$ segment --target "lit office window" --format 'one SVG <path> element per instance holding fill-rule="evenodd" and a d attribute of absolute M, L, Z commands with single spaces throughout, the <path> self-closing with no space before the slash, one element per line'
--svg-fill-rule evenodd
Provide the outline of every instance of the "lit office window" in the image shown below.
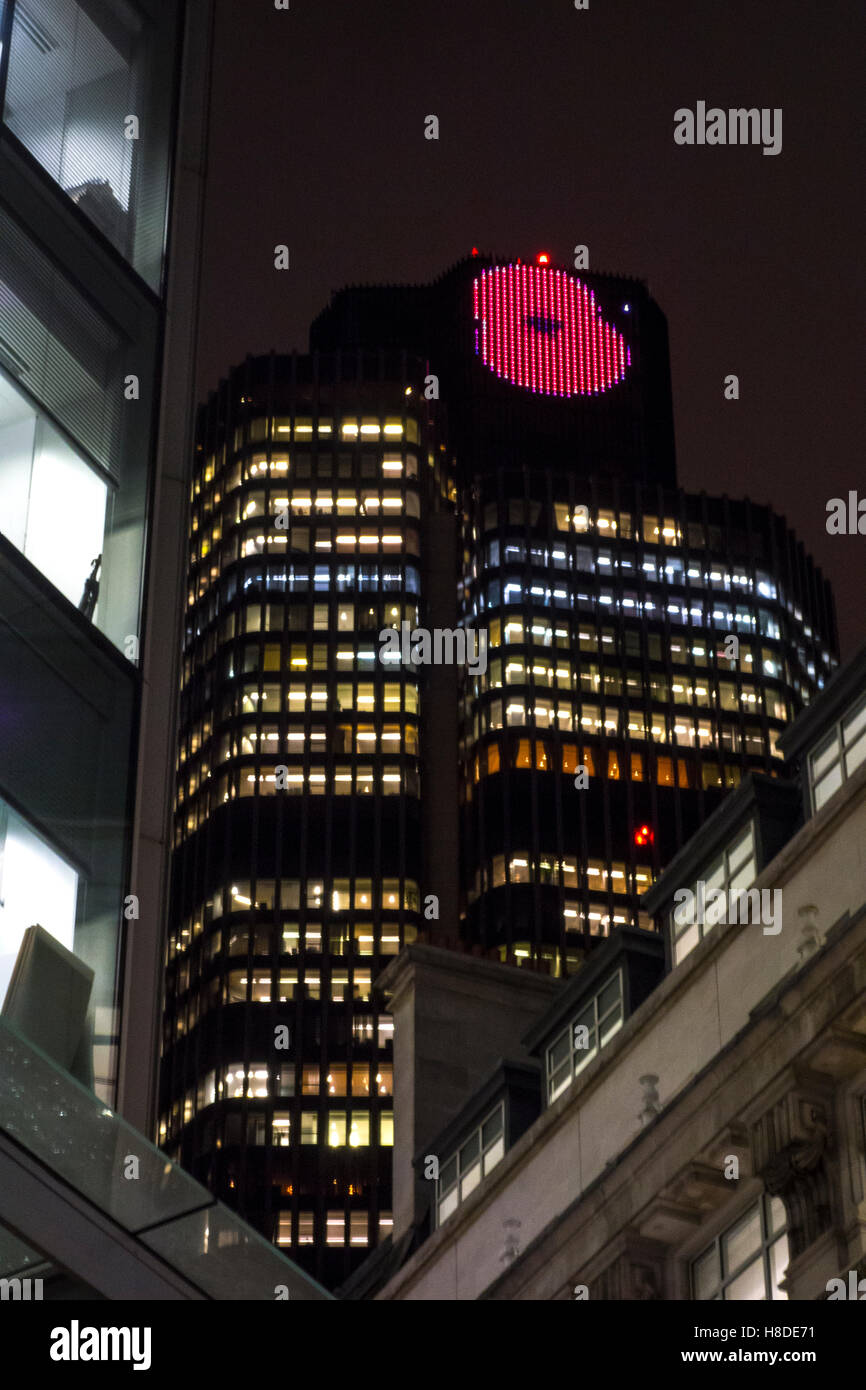
<path fill-rule="evenodd" d="M 598 993 L 582 1007 L 580 1012 L 546 1050 L 547 1092 L 548 1103 L 552 1103 L 569 1085 L 623 1025 L 622 971 L 617 971 Z"/>
<path fill-rule="evenodd" d="M 161 281 L 170 148 L 171 87 L 176 19 L 175 4 L 162 0 L 159 6 L 109 5 L 51 0 L 27 0 L 14 7 L 4 121 L 67 195 L 155 290 Z"/>
<path fill-rule="evenodd" d="M 818 811 L 853 773 L 866 757 L 866 697 L 862 697 L 823 740 L 809 756 L 809 780 L 813 810 Z"/>
<path fill-rule="evenodd" d="M 326 1242 L 329 1247 L 345 1245 L 345 1217 L 343 1211 L 328 1210 L 326 1218 Z"/>
<path fill-rule="evenodd" d="M 76 906 L 79 881 L 79 874 L 4 801 L 0 800 L 0 1001 L 5 996 L 17 955 L 27 928 L 37 922 L 70 951 L 75 947 Z"/>
<path fill-rule="evenodd" d="M 350 1230 L 350 1237 L 349 1242 L 351 1246 L 360 1247 L 365 1247 L 369 1244 L 368 1233 L 368 1213 L 364 1211 L 352 1211 L 349 1216 Z"/>
<path fill-rule="evenodd" d="M 702 1301 L 764 1301 L 787 1300 L 787 1294 L 780 1288 L 789 1260 L 785 1207 L 780 1198 L 764 1196 L 713 1242 L 692 1264 L 692 1285 L 694 1299 Z"/>
<path fill-rule="evenodd" d="M 138 631 L 146 499 L 149 435 L 124 409 L 123 376 L 130 360 L 130 346 L 0 209 L 0 298 L 3 320 L 0 355 L 0 529 L 55 586 L 120 648 L 126 635 Z M 142 394 L 150 390 L 150 381 L 143 379 Z"/>

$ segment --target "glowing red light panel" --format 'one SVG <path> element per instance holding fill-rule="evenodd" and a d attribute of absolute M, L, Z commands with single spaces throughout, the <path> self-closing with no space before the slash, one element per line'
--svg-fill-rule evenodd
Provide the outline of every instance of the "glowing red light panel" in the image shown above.
<path fill-rule="evenodd" d="M 476 350 L 486 366 L 500 378 L 538 393 L 561 396 L 602 393 L 622 381 L 631 362 L 630 351 L 621 333 L 603 320 L 593 292 L 578 279 L 546 264 L 528 265 L 519 263 L 485 270 L 473 283 Z"/>
<path fill-rule="evenodd" d="M 654 832 L 650 826 L 644 824 L 634 832 L 634 841 L 637 846 L 646 846 L 654 843 Z"/>

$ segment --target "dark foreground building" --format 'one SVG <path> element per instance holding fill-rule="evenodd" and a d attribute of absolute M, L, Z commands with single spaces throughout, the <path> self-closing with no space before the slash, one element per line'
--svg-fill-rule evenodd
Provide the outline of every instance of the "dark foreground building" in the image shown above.
<path fill-rule="evenodd" d="M 310 354 L 252 359 L 234 371 L 201 411 L 194 473 L 160 1135 L 169 1152 L 327 1283 L 338 1283 L 391 1228 L 390 1148 L 393 1142 L 391 1024 L 374 982 L 389 958 L 419 936 L 560 976 L 574 972 L 614 926 L 653 929 L 639 902 L 661 868 L 747 770 L 778 771 L 777 737 L 835 664 L 835 622 L 829 589 L 779 517 L 748 503 L 684 494 L 676 485 L 665 319 L 641 282 L 471 256 L 431 286 L 345 289 L 313 325 Z M 480 634 L 465 661 L 412 659 L 412 632 L 455 633 L 458 626 Z M 383 630 L 396 628 L 395 650 L 384 650 Z"/>
<path fill-rule="evenodd" d="M 171 782 L 185 570 L 182 560 L 185 491 L 176 462 L 193 448 L 192 384 L 213 6 L 160 0 L 30 0 L 0 4 L 0 837 L 0 1300 L 273 1298 L 278 1283 L 296 1300 L 328 1296 L 149 1143 L 155 1115 Z"/>

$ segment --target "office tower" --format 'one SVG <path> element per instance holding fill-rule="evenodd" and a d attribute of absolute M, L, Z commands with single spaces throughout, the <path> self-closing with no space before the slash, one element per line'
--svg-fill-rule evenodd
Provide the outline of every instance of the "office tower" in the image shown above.
<path fill-rule="evenodd" d="M 192 372 L 197 286 L 194 262 L 199 225 L 211 16 L 209 3 L 186 15 L 174 0 L 28 0 L 0 5 L 0 742 L 0 1005 L 26 930 L 37 924 L 93 974 L 78 1075 L 92 1080 L 97 1096 L 146 1132 L 153 1133 L 172 740 L 183 590 L 181 540 L 183 484 L 176 467 L 192 439 Z M 1 1207 L 2 1219 L 27 1220 L 36 1213 Z M 35 1092 L 21 1097 L 31 1118 L 42 1102 Z M 3 1121 L 21 1136 L 22 1119 L 4 1111 Z M 175 273 L 166 268 L 168 228 Z M 64 1001 L 45 998 L 46 1017 Z"/>
<path fill-rule="evenodd" d="M 748 767 L 774 768 L 775 736 L 832 666 L 836 635 L 830 592 L 781 520 L 762 507 L 683 493 L 676 484 L 666 322 L 641 282 L 472 255 L 431 285 L 342 290 L 311 327 L 311 355 L 252 358 L 214 392 L 200 414 L 194 479 L 160 1121 L 165 1148 L 329 1286 L 345 1278 L 390 1228 L 391 1023 L 373 983 L 389 957 L 418 936 L 562 975 L 578 969 L 596 942 L 621 922 L 652 929 L 637 903 L 659 869 Z M 453 632 L 459 624 L 488 635 L 484 662 L 411 662 L 412 630 Z M 397 628 L 401 650 L 380 655 L 382 629 Z"/>
<path fill-rule="evenodd" d="M 421 917 L 421 724 L 418 674 L 411 666 L 379 661 L 380 630 L 424 621 L 431 514 L 449 491 L 447 468 L 422 391 L 423 365 L 401 354 L 349 354 L 254 358 L 233 373 L 201 412 L 191 502 L 191 560 L 186 627 L 160 1138 L 180 1161 L 326 1282 L 339 1282 L 390 1226 L 390 1148 L 393 1142 L 391 1022 L 373 993 L 374 978 L 405 942 L 414 940 Z"/>
<path fill-rule="evenodd" d="M 835 615 L 829 587 L 786 525 L 769 508 L 677 488 L 666 324 L 643 283 L 620 276 L 570 274 L 541 253 L 534 262 L 499 262 L 473 254 L 431 286 L 342 290 L 313 326 L 313 344 L 403 339 L 426 345 L 448 414 L 449 446 L 455 455 L 462 527 L 459 622 L 489 631 L 487 673 L 460 672 L 461 935 L 517 963 L 540 959 L 557 974 L 578 968 L 595 938 L 619 924 L 650 925 L 637 900 L 691 832 L 750 768 L 779 773 L 776 743 L 788 720 L 821 688 L 836 661 Z"/>

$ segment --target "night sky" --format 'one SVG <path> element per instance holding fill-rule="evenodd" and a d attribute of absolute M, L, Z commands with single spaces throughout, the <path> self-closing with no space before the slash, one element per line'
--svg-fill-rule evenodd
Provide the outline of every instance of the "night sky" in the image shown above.
<path fill-rule="evenodd" d="M 669 319 L 679 479 L 689 489 L 748 496 L 784 514 L 835 587 L 843 659 L 866 639 L 866 536 L 829 536 L 825 527 L 827 500 L 854 488 L 864 497 L 864 172 L 866 165 L 863 68 L 866 16 L 862 0 L 591 0 L 588 11 L 576 11 L 572 0 L 292 0 L 289 12 L 276 11 L 271 0 L 218 0 L 199 373 L 201 395 L 247 353 L 306 348 L 309 321 L 343 283 L 429 281 L 476 245 L 483 251 L 527 259 L 542 250 L 571 267 L 576 243 L 589 245 L 589 268 L 643 277 Z M 673 140 L 674 110 L 702 102 L 719 107 L 783 108 L 782 152 L 766 157 L 759 146 L 678 147 Z M 291 270 L 273 269 L 274 244 L 289 245 Z M 740 401 L 724 400 L 724 376 L 739 375 Z M 439 117 L 439 142 L 424 139 L 424 117 Z"/>

